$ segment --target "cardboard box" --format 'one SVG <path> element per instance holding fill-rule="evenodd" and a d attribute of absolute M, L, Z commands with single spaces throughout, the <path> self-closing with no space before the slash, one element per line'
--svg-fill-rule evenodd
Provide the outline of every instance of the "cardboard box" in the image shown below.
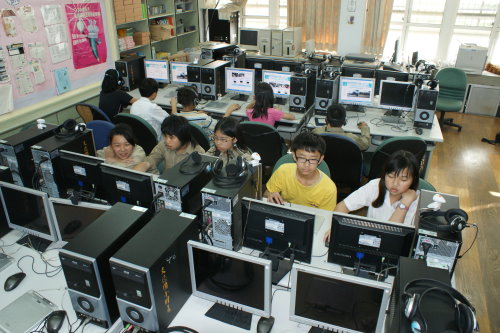
<path fill-rule="evenodd" d="M 133 0 L 123 0 L 123 2 L 125 6 L 132 5 L 133 5 Z"/>
<path fill-rule="evenodd" d="M 162 25 L 150 25 L 151 38 L 154 40 L 164 40 L 169 39 L 174 36 L 173 30 L 174 32 L 175 27 L 172 25 L 160 24 Z"/>
<path fill-rule="evenodd" d="M 113 0 L 113 3 L 114 7 L 119 6 L 123 6 L 123 0 Z"/>
<path fill-rule="evenodd" d="M 181 51 L 177 53 L 172 55 L 168 56 L 168 60 L 171 61 L 188 62 L 189 58 L 189 54 L 188 54 L 185 52 Z"/>
<path fill-rule="evenodd" d="M 126 23 L 125 17 L 124 16 L 122 17 L 115 17 L 115 24 L 118 25 Z"/>

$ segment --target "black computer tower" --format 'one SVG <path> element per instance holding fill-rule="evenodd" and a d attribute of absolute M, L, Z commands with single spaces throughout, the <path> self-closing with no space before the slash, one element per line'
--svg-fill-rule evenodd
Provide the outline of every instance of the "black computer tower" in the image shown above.
<path fill-rule="evenodd" d="M 431 279 L 436 280 L 451 286 L 449 275 L 444 271 L 436 268 L 428 267 L 423 260 L 417 260 L 404 257 L 400 257 L 398 273 L 395 278 L 385 324 L 385 333 L 411 333 L 410 322 L 406 317 L 404 313 L 405 307 L 405 298 L 403 295 L 404 289 L 407 283 L 416 279 Z M 455 311 L 448 296 L 441 293 L 432 293 L 423 298 L 419 307 L 421 314 L 426 320 L 428 327 L 427 332 L 444 332 L 449 330 L 459 332 L 455 319 Z M 418 292 L 418 288 L 411 291 Z"/>
<path fill-rule="evenodd" d="M 422 86 L 417 93 L 416 99 L 416 103 L 414 119 L 414 127 L 426 128 L 428 129 L 432 128 L 436 108 L 437 100 L 439 93 L 438 87 L 431 89 L 426 86 Z"/>
<path fill-rule="evenodd" d="M 209 46 L 205 46 L 201 48 L 201 59 L 207 59 L 222 60 L 222 57 L 227 54 L 232 54 L 235 49 L 239 46 L 232 44 L 221 43 L 219 44 Z"/>
<path fill-rule="evenodd" d="M 8 225 L 5 212 L 3 208 L 3 205 L 0 205 L 0 238 L 4 236 L 6 234 L 11 230 Z M 4 166 L 0 166 L 0 181 L 4 182 L 13 183 L 13 180 L 12 175 L 9 168 Z"/>
<path fill-rule="evenodd" d="M 194 216 L 169 210 L 162 210 L 154 218 L 121 248 L 110 260 L 111 270 L 120 316 L 124 323 L 128 323 L 141 328 L 147 332 L 165 332 L 170 323 L 185 303 L 191 294 L 190 276 L 186 241 L 199 239 L 199 230 L 197 220 Z"/>
<path fill-rule="evenodd" d="M 55 135 L 37 143 L 31 147 L 31 151 L 36 171 L 35 182 L 36 189 L 46 192 L 52 197 L 67 197 L 66 190 L 64 184 L 62 171 L 60 163 L 59 150 L 65 150 L 82 154 L 87 155 L 95 156 L 95 148 L 92 130 L 87 129 L 82 131 L 76 131 L 69 134 L 59 135 Z"/>
<path fill-rule="evenodd" d="M 32 181 L 35 168 L 31 151 L 31 146 L 54 135 L 54 130 L 58 127 L 57 125 L 47 124 L 44 129 L 39 129 L 35 126 L 1 140 L 0 141 L 0 148 L 1 164 L 11 169 L 14 184 L 21 186 L 32 188 Z"/>
<path fill-rule="evenodd" d="M 248 54 L 245 60 L 245 68 L 254 69 L 255 71 L 255 82 L 263 81 L 262 80 L 262 70 L 274 70 L 274 64 L 272 60 L 264 58 L 259 58 L 249 57 Z"/>
<path fill-rule="evenodd" d="M 59 256 L 66 281 L 71 302 L 78 317 L 90 318 L 93 323 L 108 329 L 119 316 L 109 263 L 111 256 L 115 253 L 147 223 L 151 217 L 149 212 L 144 208 L 123 203 L 117 203 L 109 209 L 60 250 Z"/>
<path fill-rule="evenodd" d="M 133 90 L 139 87 L 140 84 L 145 77 L 145 69 L 144 62 L 145 56 L 128 56 L 128 57 L 115 61 L 115 66 L 124 82 L 122 89 L 129 91 Z"/>
<path fill-rule="evenodd" d="M 224 55 L 222 58 L 223 61 L 227 61 L 231 62 L 229 67 L 240 68 L 244 68 L 245 66 L 246 56 L 246 52 L 247 51 L 243 50 L 239 52 L 241 53 L 236 54 L 232 54 Z"/>
<path fill-rule="evenodd" d="M 230 62 L 227 61 L 217 60 L 201 67 L 201 94 L 202 98 L 209 100 L 216 100 L 220 96 L 225 95 L 225 68 L 230 66 Z"/>
<path fill-rule="evenodd" d="M 214 61 L 213 59 L 199 59 L 197 63 L 192 63 L 187 66 L 188 85 L 193 86 L 191 87 L 195 88 L 198 93 L 201 93 L 201 67 L 202 67 Z"/>
<path fill-rule="evenodd" d="M 239 12 L 237 11 L 231 13 L 229 19 L 230 20 L 225 20 L 219 19 L 218 10 L 216 9 L 208 9 L 205 17 L 208 21 L 208 26 L 209 40 L 212 41 L 234 44 L 238 44 L 238 32 Z"/>
<path fill-rule="evenodd" d="M 314 74 L 309 74 L 307 75 L 298 75 L 292 76 L 290 84 L 290 88 L 289 107 L 290 111 L 297 112 L 305 112 L 311 107 L 314 102 L 315 96 L 315 90 L 316 78 Z"/>
<path fill-rule="evenodd" d="M 331 105 L 337 103 L 338 101 L 339 76 L 333 78 L 317 78 L 316 81 L 315 106 L 315 115 L 326 115 L 327 108 Z"/>
<path fill-rule="evenodd" d="M 201 190 L 212 178 L 212 174 L 208 166 L 218 158 L 206 155 L 201 155 L 201 160 L 200 164 L 195 164 L 191 159 L 185 160 L 186 163 L 182 162 L 177 164 L 163 172 L 159 177 L 154 180 L 154 192 L 161 195 L 156 202 L 156 207 L 157 211 L 164 208 L 197 215 L 202 207 Z"/>

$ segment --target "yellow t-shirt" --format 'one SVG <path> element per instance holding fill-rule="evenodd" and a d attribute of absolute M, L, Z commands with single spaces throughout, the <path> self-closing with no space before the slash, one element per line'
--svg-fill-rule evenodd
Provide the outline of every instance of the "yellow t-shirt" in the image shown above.
<path fill-rule="evenodd" d="M 321 179 L 318 183 L 312 186 L 304 186 L 297 180 L 296 173 L 296 163 L 288 163 L 280 166 L 272 175 L 266 186 L 269 192 L 279 192 L 285 201 L 306 206 L 334 211 L 337 200 L 337 191 L 336 186 L 330 178 L 320 170 Z"/>

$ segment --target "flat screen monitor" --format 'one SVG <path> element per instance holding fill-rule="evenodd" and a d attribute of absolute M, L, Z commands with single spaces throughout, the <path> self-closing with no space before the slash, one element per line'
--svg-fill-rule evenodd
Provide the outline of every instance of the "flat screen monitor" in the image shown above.
<path fill-rule="evenodd" d="M 350 77 L 375 78 L 375 71 L 376 70 L 367 68 L 353 67 L 343 66 L 341 70 L 341 76 Z"/>
<path fill-rule="evenodd" d="M 0 182 L 0 194 L 4 212 L 5 212 L 8 225 L 11 228 L 31 235 L 32 238 L 24 240 L 30 245 L 43 252 L 50 243 L 58 240 L 57 235 L 50 212 L 48 194 L 44 192 L 35 190 L 4 182 Z"/>
<path fill-rule="evenodd" d="M 381 70 L 376 70 L 375 73 L 376 84 L 375 87 L 375 95 L 379 95 L 380 89 L 380 82 L 383 80 L 407 82 L 409 81 L 409 73 L 399 72 L 395 71 Z"/>
<path fill-rule="evenodd" d="M 367 275 L 379 278 L 378 274 L 385 273 L 395 275 L 400 256 L 409 257 L 411 253 L 415 235 L 415 227 L 398 223 L 373 219 L 350 214 L 334 213 L 332 219 L 330 242 L 329 246 L 328 261 L 337 264 L 345 266 L 347 272 L 354 272 L 360 275 Z"/>
<path fill-rule="evenodd" d="M 362 105 L 372 105 L 373 101 L 375 81 L 374 79 L 365 78 L 345 77 L 340 77 L 339 92 L 339 104 Z"/>
<path fill-rule="evenodd" d="M 170 62 L 171 70 L 171 81 L 172 83 L 181 84 L 188 84 L 187 68 L 189 64 L 190 63 L 184 62 Z"/>
<path fill-rule="evenodd" d="M 408 82 L 388 81 L 384 80 L 381 81 L 380 94 L 380 98 L 379 107 L 381 108 L 398 110 L 405 111 L 412 111 L 415 92 L 416 88 L 415 84 Z"/>
<path fill-rule="evenodd" d="M 69 199 L 49 198 L 50 206 L 56 229 L 58 235 L 58 239 L 67 242 L 71 240 L 110 208 L 110 206 L 91 203 L 81 202 L 77 205 L 73 204 Z"/>
<path fill-rule="evenodd" d="M 213 306 L 220 308 L 223 303 L 232 310 L 236 308 L 253 315 L 269 317 L 271 313 L 271 261 L 260 258 L 193 241 L 188 241 L 188 250 L 192 289 L 193 295 L 217 303 Z M 211 309 L 205 314 L 209 316 Z M 220 320 L 222 318 L 214 318 Z"/>
<path fill-rule="evenodd" d="M 273 283 L 278 283 L 280 279 L 290 271 L 292 262 L 281 260 L 284 258 L 293 258 L 299 261 L 310 263 L 311 259 L 314 230 L 315 215 L 302 212 L 295 208 L 283 206 L 267 202 L 246 198 L 242 198 L 242 223 L 245 227 L 244 234 L 244 246 L 264 252 L 264 256 L 273 260 Z"/>
<path fill-rule="evenodd" d="M 157 60 L 148 59 L 144 60 L 145 70 L 145 74 L 146 78 L 151 78 L 162 84 L 169 83 L 169 65 L 167 60 Z"/>
<path fill-rule="evenodd" d="M 290 86 L 291 78 L 293 74 L 290 72 L 274 71 L 262 70 L 262 82 L 266 82 L 271 86 L 273 90 L 273 94 L 277 97 L 289 97 L 290 93 Z"/>
<path fill-rule="evenodd" d="M 225 88 L 227 93 L 231 93 L 230 92 L 245 96 L 246 98 L 254 93 L 255 79 L 255 71 L 252 69 L 225 67 Z"/>
<path fill-rule="evenodd" d="M 153 200 L 153 187 L 151 174 L 145 173 L 124 168 L 103 163 L 101 164 L 102 182 L 106 192 L 105 196 L 108 203 L 112 205 L 118 202 L 122 202 L 147 208 L 150 208 Z"/>
<path fill-rule="evenodd" d="M 388 307 L 391 290 L 391 284 L 383 283 L 348 275 L 301 265 L 296 265 L 292 271 L 292 285 L 290 307 L 290 320 L 312 326 L 330 332 L 348 332 L 352 333 L 373 332 L 382 332 L 386 309 Z"/>
<path fill-rule="evenodd" d="M 258 37 L 259 31 L 258 29 L 246 28 L 240 28 L 239 31 L 239 46 L 247 50 L 252 50 L 257 51 L 259 50 L 258 43 Z"/>
<path fill-rule="evenodd" d="M 87 198 L 91 199 L 95 197 L 102 197 L 101 175 L 100 168 L 100 164 L 104 162 L 104 159 L 92 156 L 61 150 L 60 153 L 60 161 L 64 184 L 62 186 L 65 190 L 70 189 L 82 192 L 83 199 Z"/>

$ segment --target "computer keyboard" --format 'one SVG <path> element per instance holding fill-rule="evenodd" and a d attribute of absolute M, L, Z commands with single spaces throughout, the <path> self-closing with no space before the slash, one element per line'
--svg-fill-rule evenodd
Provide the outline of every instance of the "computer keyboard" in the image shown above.
<path fill-rule="evenodd" d="M 206 312 L 206 316 L 229 324 L 235 326 L 248 330 L 251 328 L 252 314 L 233 308 L 228 307 L 221 304 L 216 303 Z"/>
<path fill-rule="evenodd" d="M 217 109 L 223 109 L 227 108 L 228 104 L 226 103 L 215 101 L 211 101 L 205 105 L 206 108 Z"/>
<path fill-rule="evenodd" d="M 169 90 L 164 96 L 165 98 L 169 98 L 176 97 L 177 93 L 177 91 L 175 90 Z"/>
<path fill-rule="evenodd" d="M 13 258 L 3 253 L 0 253 L 0 272 L 11 264 L 13 260 Z"/>

